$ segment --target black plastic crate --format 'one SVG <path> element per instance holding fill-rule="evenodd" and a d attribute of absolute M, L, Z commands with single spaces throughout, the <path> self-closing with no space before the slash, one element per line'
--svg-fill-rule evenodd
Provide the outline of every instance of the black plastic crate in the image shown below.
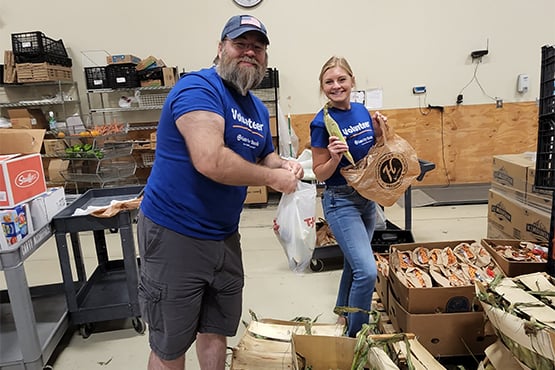
<path fill-rule="evenodd" d="M 84 69 L 86 84 L 88 90 L 101 89 L 106 89 L 110 88 L 107 78 L 106 73 L 106 66 L 99 66 L 97 67 L 85 67 Z"/>
<path fill-rule="evenodd" d="M 72 67 L 72 58 L 63 57 L 55 55 L 47 54 L 42 55 L 35 56 L 33 55 L 14 55 L 15 62 L 19 64 L 26 63 L 41 63 L 46 62 L 50 64 L 56 65 L 60 65 L 66 67 Z"/>
<path fill-rule="evenodd" d="M 541 72 L 540 97 L 539 100 L 539 115 L 541 116 L 555 113 L 555 46 L 543 46 L 542 49 Z"/>
<path fill-rule="evenodd" d="M 12 49 L 15 56 L 31 56 L 52 55 L 64 58 L 68 58 L 68 55 L 62 40 L 55 40 L 46 36 L 45 34 L 40 31 L 32 31 L 34 32 L 15 33 L 11 34 L 12 44 Z"/>
<path fill-rule="evenodd" d="M 257 89 L 272 88 L 277 87 L 275 88 L 279 88 L 279 73 L 277 69 L 273 68 L 267 68 L 264 78 L 261 82 L 256 88 Z"/>
<path fill-rule="evenodd" d="M 539 189 L 550 190 L 555 190 L 555 113 L 549 114 L 551 115 L 540 116 L 538 126 L 538 133 L 536 158 L 535 187 Z"/>
<path fill-rule="evenodd" d="M 136 69 L 136 64 L 110 64 L 105 67 L 106 73 L 106 77 L 109 87 L 114 89 L 119 88 L 126 88 L 139 87 L 140 83 Z"/>

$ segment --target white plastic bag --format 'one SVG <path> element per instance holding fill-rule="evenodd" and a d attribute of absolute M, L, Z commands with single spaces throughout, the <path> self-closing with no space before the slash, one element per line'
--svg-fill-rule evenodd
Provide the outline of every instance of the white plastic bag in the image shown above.
<path fill-rule="evenodd" d="M 274 231 L 287 256 L 290 269 L 295 272 L 303 272 L 308 266 L 311 260 L 316 241 L 315 219 L 316 205 L 316 185 L 300 181 L 299 180 L 296 191 L 290 194 L 283 194 L 278 205 L 276 218 L 274 220 Z"/>

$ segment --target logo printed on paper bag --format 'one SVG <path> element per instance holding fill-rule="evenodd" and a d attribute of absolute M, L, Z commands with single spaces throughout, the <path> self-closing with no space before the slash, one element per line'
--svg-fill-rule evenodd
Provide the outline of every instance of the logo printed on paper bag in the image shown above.
<path fill-rule="evenodd" d="M 401 180 L 407 171 L 408 165 L 405 156 L 400 156 L 394 153 L 388 153 L 379 158 L 376 168 L 378 172 L 376 178 L 378 179 L 380 187 L 387 189 L 395 189 L 399 187 L 402 182 Z"/>

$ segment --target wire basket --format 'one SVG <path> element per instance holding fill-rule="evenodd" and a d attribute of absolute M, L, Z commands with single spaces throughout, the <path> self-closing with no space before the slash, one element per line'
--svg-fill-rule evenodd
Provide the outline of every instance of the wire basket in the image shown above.
<path fill-rule="evenodd" d="M 154 162 L 155 154 L 153 153 L 141 153 L 141 159 L 144 167 L 150 167 L 152 166 Z"/>
<path fill-rule="evenodd" d="M 163 106 L 164 103 L 167 96 L 167 92 L 166 94 L 137 94 L 137 98 L 139 106 L 140 107 L 159 107 Z"/>

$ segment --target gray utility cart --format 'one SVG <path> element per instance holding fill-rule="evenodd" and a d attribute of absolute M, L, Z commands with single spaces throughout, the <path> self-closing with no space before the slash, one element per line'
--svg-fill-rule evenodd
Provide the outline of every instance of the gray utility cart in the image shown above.
<path fill-rule="evenodd" d="M 133 221 L 137 215 L 138 209 L 123 210 L 113 216 L 106 218 L 100 218 L 88 214 L 74 215 L 76 210 L 80 209 L 84 210 L 91 206 L 96 207 L 109 206 L 112 200 L 121 201 L 130 200 L 138 197 L 142 193 L 143 186 L 130 186 L 113 188 L 91 189 L 87 191 L 54 217 L 52 221 L 65 290 L 70 323 L 78 326 L 82 337 L 87 338 L 92 332 L 97 322 L 130 318 L 136 331 L 141 334 L 145 332 L 145 325 L 140 316 L 138 301 L 138 291 L 139 263 L 136 252 L 133 229 Z M 80 240 L 80 233 L 92 231 L 98 264 L 87 280 Z M 113 233 L 119 231 L 123 259 L 109 260 L 105 231 Z M 71 242 L 77 281 L 73 280 L 67 234 Z"/>
<path fill-rule="evenodd" d="M 29 287 L 27 281 L 24 265 L 24 261 L 30 256 L 52 236 L 50 223 L 37 230 L 6 250 L 0 250 L 0 271 L 4 272 L 7 290 L 0 291 L 0 369 L 24 369 L 28 370 L 43 369 L 46 363 L 68 328 L 67 311 L 62 284 L 55 284 Z"/>

